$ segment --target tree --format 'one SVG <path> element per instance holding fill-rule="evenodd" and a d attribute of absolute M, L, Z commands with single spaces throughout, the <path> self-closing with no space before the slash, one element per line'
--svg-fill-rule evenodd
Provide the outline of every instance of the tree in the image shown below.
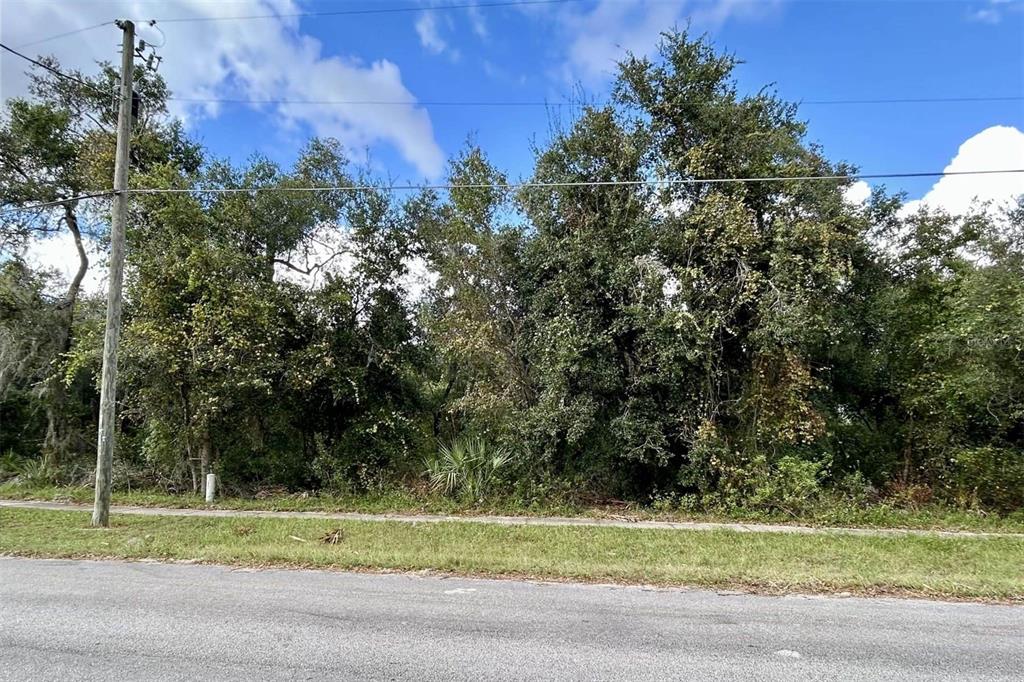
<path fill-rule="evenodd" d="M 906 218 L 892 239 L 891 284 L 878 299 L 886 313 L 882 341 L 894 414 L 899 420 L 900 469 L 891 473 L 907 484 L 924 482 L 962 497 L 964 501 L 1011 508 L 1024 501 L 1024 434 L 1021 351 L 1024 346 L 1024 330 L 1021 326 L 1024 266 L 1019 239 L 1021 225 L 1019 209 L 999 214 L 984 205 L 964 217 L 921 211 Z"/>
<path fill-rule="evenodd" d="M 795 109 L 768 90 L 742 96 L 732 78 L 737 60 L 682 32 L 669 32 L 655 58 L 628 57 L 621 65 L 611 105 L 587 108 L 537 148 L 531 182 L 516 192 L 482 149 L 470 143 L 449 165 L 446 190 L 425 190 L 404 199 L 366 169 L 353 168 L 337 140 L 314 139 L 287 168 L 257 155 L 245 164 L 208 163 L 162 110 L 164 84 L 143 70 L 144 114 L 135 131 L 133 178 L 142 186 L 174 191 L 132 195 L 123 354 L 122 459 L 133 472 L 170 487 L 198 489 L 213 470 L 231 487 L 368 488 L 425 476 L 484 477 L 526 500 L 560 490 L 572 495 L 686 499 L 688 504 L 737 505 L 794 511 L 830 487 L 865 499 L 873 492 L 917 502 L 936 496 L 968 506 L 1012 511 L 1024 503 L 1024 204 L 1001 213 L 982 205 L 962 217 L 928 209 L 907 215 L 903 197 L 878 189 L 858 207 L 842 198 L 850 180 L 806 177 L 853 174 L 809 142 Z M 92 417 L 101 318 L 79 291 L 86 260 L 68 290 L 53 294 L 54 276 L 27 267 L 16 251 L 38 235 L 64 229 L 79 244 L 104 237 L 103 200 L 76 200 L 87 189 L 105 187 L 112 163 L 111 110 L 101 93 L 114 87 L 113 72 L 107 67 L 87 85 L 37 78 L 33 98 L 12 102 L 0 128 L 4 207 L 51 199 L 57 207 L 22 214 L 1 228 L 7 254 L 0 262 L 0 447 L 27 453 L 43 442 L 53 464 Z"/>
<path fill-rule="evenodd" d="M 536 398 L 527 348 L 527 318 L 525 305 L 523 249 L 527 239 L 520 227 L 500 221 L 511 209 L 509 192 L 501 187 L 508 179 L 488 162 L 480 148 L 470 147 L 451 163 L 447 183 L 457 186 L 443 202 L 431 193 L 411 201 L 406 210 L 417 226 L 418 240 L 428 269 L 436 275 L 424 313 L 423 322 L 431 350 L 439 355 L 428 380 L 433 396 L 431 428 L 434 439 L 450 440 L 465 430 L 501 440 L 512 439 L 515 421 Z"/>
<path fill-rule="evenodd" d="M 54 206 L 20 212 L 0 226 L 0 250 L 15 254 L 30 240 L 45 238 L 65 229 L 73 241 L 79 265 L 61 298 L 55 302 L 54 311 L 59 321 L 52 330 L 51 361 L 57 361 L 72 349 L 76 305 L 89 264 L 84 240 L 102 238 L 105 227 L 101 217 L 107 201 L 83 200 L 79 198 L 110 185 L 113 163 L 115 112 L 111 101 L 117 77 L 110 65 L 102 64 L 100 73 L 92 78 L 73 71 L 67 79 L 53 74 L 61 68 L 56 60 L 43 58 L 46 69 L 31 73 L 30 97 L 9 99 L 0 127 L 0 206 L 8 209 L 16 207 L 27 209 L 41 203 Z M 138 69 L 135 87 L 142 99 L 144 113 L 135 127 L 132 163 L 138 168 L 170 161 L 185 169 L 196 170 L 200 161 L 198 148 L 184 138 L 179 123 L 166 121 L 165 101 L 168 94 L 161 78 L 144 69 Z M 75 438 L 64 417 L 66 407 L 64 383 L 57 366 L 41 384 L 41 398 L 46 407 L 47 427 L 43 448 L 47 464 L 54 467 L 68 453 Z"/>
<path fill-rule="evenodd" d="M 406 364 L 410 359 L 412 331 L 397 282 L 402 274 L 406 239 L 398 221 L 397 209 L 382 191 L 291 193 L 289 187 L 349 186 L 345 159 L 336 140 L 313 140 L 289 172 L 260 157 L 241 169 L 217 162 L 196 182 L 200 186 L 237 190 L 205 200 L 183 193 L 141 197 L 135 210 L 132 238 L 136 247 L 129 260 L 125 376 L 131 397 L 127 416 L 141 431 L 141 448 L 149 460 L 190 472 L 194 489 L 215 469 L 237 482 L 273 479 L 305 484 L 335 478 L 326 464 L 346 466 L 337 449 L 367 454 L 406 437 L 410 396 Z M 310 290 L 279 277 L 282 272 L 308 273 L 320 266 L 295 258 L 322 247 L 323 232 L 344 232 L 346 236 L 320 262 L 351 250 L 352 269 L 328 277 L 324 286 Z M 155 186 L 189 188 L 192 181 L 167 168 L 146 178 Z M 385 436 L 388 419 L 395 429 Z"/>
<path fill-rule="evenodd" d="M 36 389 L 54 372 L 51 363 L 56 354 L 53 344 L 60 336 L 63 321 L 52 298 L 46 294 L 51 278 L 45 273 L 35 273 L 20 260 L 12 259 L 0 265 L 0 411 L 0 421 L 13 426 L 0 434 L 0 452 L 13 451 L 25 455 L 33 447 L 42 445 L 35 438 L 32 429 L 39 428 L 39 434 L 44 432 L 33 415 Z"/>
<path fill-rule="evenodd" d="M 587 111 L 568 132 L 560 134 L 538 156 L 535 181 L 568 185 L 523 190 L 520 201 L 537 234 L 527 249 L 528 272 L 533 273 L 531 311 L 536 326 L 534 370 L 541 387 L 533 424 L 557 467 L 593 469 L 635 493 L 657 485 L 706 490 L 757 477 L 786 453 L 798 454 L 822 437 L 824 420 L 815 403 L 822 384 L 814 363 L 816 350 L 830 343 L 838 328 L 832 312 L 846 297 L 852 256 L 865 225 L 841 199 L 841 183 L 757 182 L 715 183 L 704 178 L 748 178 L 845 173 L 805 142 L 793 108 L 767 93 L 741 98 L 730 78 L 736 60 L 716 54 L 705 41 L 666 33 L 658 61 L 630 57 L 622 64 L 616 91 L 621 107 Z M 635 183 L 662 180 L 659 190 Z"/>

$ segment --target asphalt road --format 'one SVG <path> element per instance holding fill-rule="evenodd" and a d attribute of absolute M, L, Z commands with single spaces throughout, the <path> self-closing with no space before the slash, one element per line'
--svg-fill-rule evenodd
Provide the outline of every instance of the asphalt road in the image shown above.
<path fill-rule="evenodd" d="M 39 560 L 0 558 L 0 680 L 249 680 L 302 679 L 442 680 L 801 679 L 1020 679 L 1024 670 L 1024 607 L 886 599 L 751 596 L 700 591 L 304 571 L 254 570 L 175 564 Z"/>

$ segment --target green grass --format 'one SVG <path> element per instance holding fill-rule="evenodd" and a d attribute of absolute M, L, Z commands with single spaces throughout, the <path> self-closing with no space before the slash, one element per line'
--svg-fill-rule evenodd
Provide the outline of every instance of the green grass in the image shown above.
<path fill-rule="evenodd" d="M 525 506 L 510 499 L 495 499 L 480 503 L 465 503 L 438 495 L 418 494 L 408 490 L 395 489 L 382 492 L 346 495 L 313 494 L 281 495 L 258 499 L 247 497 L 220 497 L 214 506 L 225 509 L 292 511 L 346 511 L 372 513 L 431 513 L 477 515 L 481 514 L 596 517 L 623 516 L 639 519 L 710 521 L 732 521 L 801 524 L 826 527 L 849 526 L 854 527 L 984 531 L 1024 533 L 1024 512 L 1006 516 L 934 505 L 917 508 L 903 508 L 887 504 L 859 505 L 847 502 L 827 500 L 799 515 L 741 510 L 733 510 L 714 513 L 689 513 L 677 510 L 661 510 L 633 505 L 626 507 L 589 506 L 561 501 Z M 91 487 L 42 486 L 9 483 L 0 485 L 0 499 L 27 499 L 91 503 L 94 495 Z M 173 495 L 157 491 L 136 489 L 132 491 L 114 490 L 113 497 L 114 504 L 179 508 L 202 508 L 207 505 L 198 495 Z"/>
<path fill-rule="evenodd" d="M 359 570 L 429 570 L 469 575 L 524 576 L 545 579 L 750 588 L 772 592 L 804 591 L 876 593 L 1024 602 L 1024 539 L 920 536 L 888 537 L 657 530 L 596 527 L 502 526 L 458 523 L 346 522 L 318 519 L 163 517 L 115 515 L 110 529 L 91 529 L 87 512 L 0 509 L 0 553 L 26 556 L 182 560 L 253 566 L 285 566 Z M 320 538 L 336 528 L 343 534 L 338 544 L 324 544 Z"/>

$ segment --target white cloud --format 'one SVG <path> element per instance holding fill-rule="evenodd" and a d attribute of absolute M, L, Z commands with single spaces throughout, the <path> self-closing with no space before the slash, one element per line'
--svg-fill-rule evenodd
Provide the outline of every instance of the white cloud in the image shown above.
<path fill-rule="evenodd" d="M 482 39 L 486 39 L 489 35 L 488 27 L 483 15 L 475 4 L 467 7 L 467 11 L 472 29 L 477 36 Z"/>
<path fill-rule="evenodd" d="M 59 232 L 45 238 L 30 240 L 23 255 L 26 263 L 36 270 L 55 271 L 59 280 L 53 284 L 54 294 L 63 293 L 78 270 L 79 260 L 73 238 L 67 230 L 62 228 Z M 89 265 L 81 285 L 82 292 L 86 294 L 97 294 L 106 291 L 107 271 L 104 253 L 100 250 L 99 245 L 89 239 L 83 238 Z"/>
<path fill-rule="evenodd" d="M 288 281 L 309 289 L 317 289 L 325 284 L 329 275 L 347 276 L 352 273 L 356 264 L 356 258 L 353 252 L 350 233 L 335 225 L 322 225 L 312 234 L 303 247 L 290 254 L 286 254 L 281 260 L 286 260 L 295 267 L 291 268 L 281 263 L 275 264 L 275 278 L 280 281 Z"/>
<path fill-rule="evenodd" d="M 906 214 L 914 212 L 923 206 L 942 209 L 950 213 L 959 214 L 967 212 L 975 201 L 990 201 L 998 206 L 1024 193 L 1024 174 L 1011 174 L 972 175 L 962 176 L 950 175 L 940 178 L 923 197 L 906 203 L 903 210 Z M 982 131 L 970 138 L 961 145 L 956 155 L 944 170 L 948 172 L 1017 169 L 1024 168 L 1024 132 L 1012 126 L 993 126 Z"/>
<path fill-rule="evenodd" d="M 616 63 L 623 58 L 627 51 L 645 55 L 656 45 L 660 32 L 672 28 L 681 14 L 681 7 L 674 3 L 625 2 L 618 0 L 601 0 L 590 12 L 568 13 L 564 16 L 564 26 L 573 39 L 568 48 L 567 64 L 571 75 L 591 84 L 603 81 L 615 71 Z"/>
<path fill-rule="evenodd" d="M 396 64 L 383 58 L 365 62 L 355 57 L 325 54 L 322 42 L 301 32 L 298 16 L 246 21 L 211 21 L 157 24 L 166 35 L 166 43 L 159 51 L 164 58 L 161 70 L 175 96 L 190 98 L 325 100 L 409 100 L 409 106 L 321 105 L 263 105 L 284 129 L 307 129 L 315 134 L 335 136 L 354 151 L 379 144 L 392 145 L 421 174 L 432 179 L 443 172 L 444 156 L 435 139 L 429 113 L 416 106 Z M 176 17 L 222 17 L 275 14 L 288 15 L 302 10 L 294 0 L 239 0 L 232 2 L 189 0 L 159 6 L 139 1 L 121 0 L 99 3 L 52 3 L 3 0 L 2 40 L 17 47 L 40 38 L 122 16 L 137 17 L 172 14 Z M 117 28 L 106 26 L 26 48 L 26 52 L 53 54 L 67 67 L 89 71 L 96 60 L 116 61 Z M 27 81 L 23 73 L 28 65 L 9 54 L 0 61 L 1 97 L 25 94 Z M 218 104 L 172 103 L 172 111 L 189 119 L 219 115 Z M 157 32 L 140 24 L 140 37 L 160 41 Z"/>
<path fill-rule="evenodd" d="M 973 21 L 995 25 L 1001 22 L 1006 13 L 1024 10 L 1024 3 L 1013 0 L 988 0 L 987 6 L 979 7 L 971 7 L 968 11 L 968 18 Z"/>
<path fill-rule="evenodd" d="M 998 24 L 1001 20 L 1001 15 L 998 11 L 991 7 L 985 7 L 972 12 L 970 16 L 973 20 L 981 23 Z"/>
<path fill-rule="evenodd" d="M 406 302 L 412 305 L 422 302 L 427 294 L 437 283 L 439 279 L 439 273 L 431 269 L 425 259 L 419 256 L 405 259 L 403 263 L 408 270 L 400 280 L 399 284 L 406 296 Z"/>
<path fill-rule="evenodd" d="M 424 12 L 420 14 L 415 23 L 415 29 L 420 39 L 421 45 L 429 51 L 435 54 L 442 54 L 448 46 L 445 40 L 440 36 L 435 16 L 433 12 Z"/>
<path fill-rule="evenodd" d="M 504 75 L 504 71 L 489 60 L 485 59 L 481 61 L 481 67 L 484 72 L 489 78 L 496 79 Z"/>
<path fill-rule="evenodd" d="M 862 180 L 858 180 L 852 184 L 843 191 L 843 199 L 849 204 L 855 206 L 861 206 L 870 198 L 872 190 L 871 186 L 866 182 Z"/>
<path fill-rule="evenodd" d="M 713 30 L 732 17 L 756 17 L 773 10 L 779 4 L 778 0 L 751 2 L 747 0 L 695 0 L 691 2 L 664 2 L 660 0 L 600 0 L 589 10 L 567 10 L 561 13 L 559 20 L 570 41 L 562 74 L 569 80 L 578 79 L 589 85 L 600 84 L 615 72 L 617 62 L 622 60 L 628 51 L 641 56 L 650 54 L 657 45 L 661 33 L 689 20 L 698 30 Z"/>
<path fill-rule="evenodd" d="M 325 285 L 329 277 L 351 277 L 356 271 L 358 260 L 351 234 L 341 227 L 334 225 L 324 225 L 311 236 L 304 248 L 288 255 L 287 259 L 295 268 L 280 264 L 275 265 L 275 278 L 279 281 L 287 281 L 313 291 Z M 439 279 L 439 274 L 430 268 L 429 264 L 422 256 L 407 257 L 403 263 L 407 270 L 396 282 L 407 304 L 413 306 L 419 304 Z"/>
<path fill-rule="evenodd" d="M 457 49 L 450 47 L 447 41 L 442 37 L 435 12 L 428 11 L 421 13 L 414 24 L 422 46 L 431 53 L 436 55 L 447 54 L 452 61 L 458 61 L 461 53 Z"/>
<path fill-rule="evenodd" d="M 480 67 L 483 72 L 489 79 L 519 86 L 527 84 L 528 78 L 525 73 L 516 74 L 502 67 L 487 59 L 482 59 L 479 63 Z"/>

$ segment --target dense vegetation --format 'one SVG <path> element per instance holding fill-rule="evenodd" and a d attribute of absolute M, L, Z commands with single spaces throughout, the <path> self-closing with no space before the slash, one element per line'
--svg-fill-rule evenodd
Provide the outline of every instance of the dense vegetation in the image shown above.
<path fill-rule="evenodd" d="M 236 491 L 264 486 L 349 491 L 403 485 L 476 496 L 617 498 L 671 505 L 795 510 L 817 498 L 932 500 L 1010 512 L 1024 505 L 1024 208 L 980 206 L 970 215 L 902 211 L 902 198 L 878 189 L 863 206 L 843 200 L 849 181 L 710 182 L 706 179 L 849 174 L 808 140 L 795 108 L 769 92 L 741 96 L 731 79 L 736 60 L 685 34 L 671 33 L 656 60 L 629 58 L 620 67 L 613 106 L 588 108 L 537 149 L 531 186 L 506 189 L 507 177 L 471 144 L 449 164 L 449 192 L 400 193 L 349 162 L 336 140 L 314 139 L 287 170 L 259 156 L 241 167 L 210 159 L 165 112 L 166 89 L 158 76 L 139 69 L 143 111 L 134 131 L 132 182 L 137 188 L 245 190 L 132 195 L 119 411 L 118 480 L 192 491 L 211 470 Z M 0 474 L 28 479 L 88 480 L 94 456 L 103 301 L 80 291 L 89 262 L 80 248 L 80 274 L 69 283 L 29 267 L 18 254 L 43 232 L 103 239 L 108 202 L 70 198 L 110 183 L 113 149 L 109 90 L 117 77 L 105 66 L 89 88 L 39 74 L 30 98 L 9 101 L 0 128 L 0 196 L 4 209 L 66 199 L 58 208 L 4 214 L 0 243 Z M 287 192 L 267 188 L 368 185 L 361 191 Z"/>

